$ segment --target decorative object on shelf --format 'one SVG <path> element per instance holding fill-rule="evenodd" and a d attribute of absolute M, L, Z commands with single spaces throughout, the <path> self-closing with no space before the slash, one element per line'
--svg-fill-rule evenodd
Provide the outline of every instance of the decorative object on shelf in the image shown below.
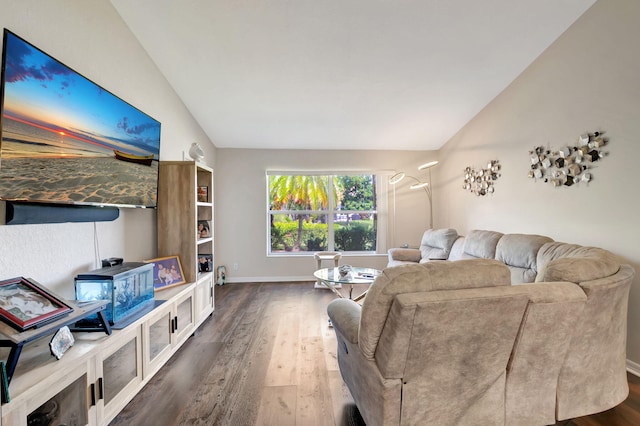
<path fill-rule="evenodd" d="M 212 272 L 213 270 L 213 258 L 211 254 L 198 254 L 198 268 L 199 272 Z"/>
<path fill-rule="evenodd" d="M 435 166 L 440 162 L 436 161 L 431 161 L 418 166 L 418 171 L 428 170 L 428 180 L 424 182 L 413 176 L 408 175 L 404 172 L 398 172 L 389 178 L 388 183 L 394 187 L 394 219 L 395 217 L 395 186 L 401 182 L 406 177 L 412 179 L 415 183 L 409 186 L 410 190 L 423 189 L 429 201 L 429 229 L 433 226 L 432 190 L 431 179 L 431 168 Z"/>
<path fill-rule="evenodd" d="M 49 345 L 51 350 L 52 355 L 56 357 L 56 359 L 60 360 L 64 354 L 75 342 L 72 334 L 68 326 L 64 326 L 57 331 L 54 335 Z"/>
<path fill-rule="evenodd" d="M 352 271 L 352 266 L 350 265 L 343 265 L 338 267 L 338 269 L 340 277 L 344 279 L 349 277 Z"/>
<path fill-rule="evenodd" d="M 189 155 L 193 160 L 198 161 L 202 161 L 204 158 L 204 152 L 199 144 L 194 142 L 191 146 L 189 150 Z"/>
<path fill-rule="evenodd" d="M 186 282 L 180 260 L 178 256 L 168 256 L 165 257 L 147 260 L 145 262 L 154 264 L 154 271 L 153 275 L 154 279 L 154 286 L 155 290 L 161 290 L 178 285 L 185 284 Z"/>
<path fill-rule="evenodd" d="M 216 283 L 221 286 L 225 284 L 226 280 L 226 267 L 223 265 L 221 265 L 217 267 L 216 274 L 217 275 L 216 279 Z"/>
<path fill-rule="evenodd" d="M 198 220 L 198 238 L 206 238 L 211 237 L 209 221 L 205 220 Z"/>
<path fill-rule="evenodd" d="M 609 154 L 601 149 L 608 144 L 609 139 L 603 136 L 604 131 L 596 131 L 592 133 L 586 133 L 579 136 L 577 145 L 568 145 L 556 150 L 539 146 L 529 151 L 530 167 L 528 177 L 537 180 L 550 183 L 555 187 L 564 186 L 570 186 L 583 182 L 588 183 L 592 178 L 591 168 L 593 163 L 600 160 Z"/>
<path fill-rule="evenodd" d="M 19 331 L 23 331 L 54 320 L 72 312 L 73 308 L 51 293 L 31 278 L 18 277 L 0 282 L 0 319 Z"/>
<path fill-rule="evenodd" d="M 208 202 L 208 186 L 198 186 L 197 189 L 197 201 L 200 202 L 204 202 L 204 203 Z"/>
<path fill-rule="evenodd" d="M 494 183 L 500 176 L 501 166 L 498 160 L 493 160 L 488 163 L 486 168 L 477 170 L 471 167 L 466 167 L 464 171 L 464 178 L 463 189 L 464 189 L 478 196 L 483 196 L 494 193 Z"/>

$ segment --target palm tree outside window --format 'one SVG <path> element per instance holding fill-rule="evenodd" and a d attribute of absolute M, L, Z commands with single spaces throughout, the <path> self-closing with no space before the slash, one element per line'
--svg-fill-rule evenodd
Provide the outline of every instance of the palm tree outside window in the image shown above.
<path fill-rule="evenodd" d="M 268 182 L 269 250 L 269 254 L 301 254 L 318 251 L 376 252 L 377 242 L 376 177 L 371 174 L 350 174 L 346 175 L 318 174 L 287 174 L 286 173 L 267 173 Z"/>

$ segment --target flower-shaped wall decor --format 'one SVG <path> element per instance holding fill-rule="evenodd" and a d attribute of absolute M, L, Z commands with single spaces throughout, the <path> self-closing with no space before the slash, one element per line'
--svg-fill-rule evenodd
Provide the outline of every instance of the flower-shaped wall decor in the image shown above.
<path fill-rule="evenodd" d="M 577 145 L 573 146 L 565 146 L 556 151 L 539 145 L 529 152 L 531 166 L 527 177 L 550 183 L 555 187 L 564 186 L 570 186 L 582 182 L 589 182 L 592 178 L 591 168 L 593 163 L 600 160 L 608 154 L 600 149 L 608 144 L 608 139 L 602 136 L 604 132 L 596 131 L 592 133 L 585 133 L 579 137 Z"/>
<path fill-rule="evenodd" d="M 500 173 L 501 167 L 498 160 L 488 162 L 487 168 L 477 170 L 471 167 L 466 167 L 464 171 L 464 178 L 463 189 L 464 189 L 478 196 L 483 196 L 494 193 L 494 183 L 501 175 Z"/>

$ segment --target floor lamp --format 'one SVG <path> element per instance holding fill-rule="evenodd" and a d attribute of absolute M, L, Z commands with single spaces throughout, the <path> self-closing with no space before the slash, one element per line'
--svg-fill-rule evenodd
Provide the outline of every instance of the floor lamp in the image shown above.
<path fill-rule="evenodd" d="M 394 209 L 395 207 L 395 186 L 402 181 L 405 177 L 411 179 L 415 182 L 408 187 L 412 190 L 423 189 L 429 201 L 429 228 L 433 228 L 433 219 L 432 196 L 431 173 L 431 168 L 438 164 L 438 161 L 432 161 L 418 166 L 418 171 L 428 170 L 428 180 L 424 182 L 413 176 L 408 175 L 404 172 L 398 172 L 389 178 L 389 184 L 394 186 Z M 394 222 L 395 220 L 395 211 L 394 213 Z"/>

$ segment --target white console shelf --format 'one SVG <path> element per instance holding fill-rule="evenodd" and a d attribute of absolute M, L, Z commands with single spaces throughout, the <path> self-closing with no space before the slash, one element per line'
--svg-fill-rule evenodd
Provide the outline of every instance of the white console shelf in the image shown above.
<path fill-rule="evenodd" d="M 9 388 L 11 401 L 1 405 L 0 426 L 27 426 L 29 420 L 36 424 L 70 424 L 107 425 L 145 385 L 214 310 L 214 281 L 212 273 L 201 273 L 195 282 L 156 292 L 155 298 L 164 302 L 122 330 L 114 330 L 111 336 L 101 332 L 74 332 L 75 344 L 57 361 L 48 348 L 51 335 L 25 345 Z"/>

